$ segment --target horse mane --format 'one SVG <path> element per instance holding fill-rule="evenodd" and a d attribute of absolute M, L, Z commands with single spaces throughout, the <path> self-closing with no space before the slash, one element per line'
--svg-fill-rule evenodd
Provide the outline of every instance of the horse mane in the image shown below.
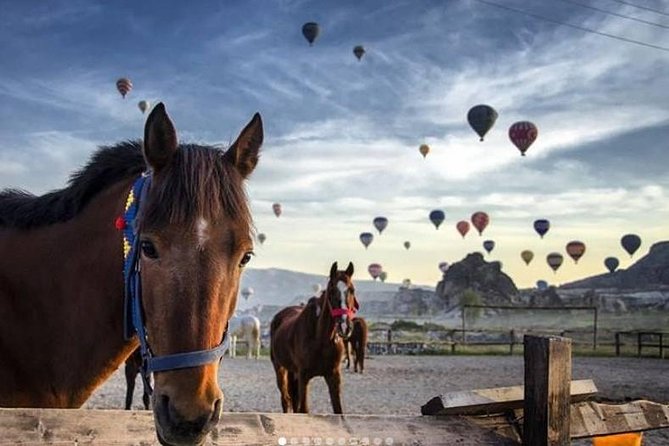
<path fill-rule="evenodd" d="M 251 219 L 241 177 L 234 167 L 222 157 L 223 151 L 215 147 L 181 143 L 164 181 L 155 182 L 145 214 L 148 221 L 158 225 L 187 221 L 197 216 L 211 217 L 221 212 L 221 206 L 230 215 L 242 219 L 250 224 Z M 70 220 L 79 214 L 99 193 L 117 182 L 138 176 L 147 168 L 142 152 L 142 141 L 127 141 L 111 146 L 101 146 L 82 169 L 72 174 L 65 188 L 36 196 L 24 190 L 8 189 L 0 192 L 0 227 L 27 229 L 45 226 Z M 239 181 L 225 181 L 234 177 Z"/>

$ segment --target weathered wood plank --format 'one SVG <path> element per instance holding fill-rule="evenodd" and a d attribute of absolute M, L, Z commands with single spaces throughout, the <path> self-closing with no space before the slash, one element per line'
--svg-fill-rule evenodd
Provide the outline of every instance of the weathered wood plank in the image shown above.
<path fill-rule="evenodd" d="M 525 335 L 524 340 L 525 372 L 523 439 L 523 445 L 530 446 L 565 446 L 570 444 L 570 400 L 571 364 L 571 339 L 556 336 L 542 337 Z"/>
<path fill-rule="evenodd" d="M 339 444 L 341 438 L 348 444 L 387 444 L 390 438 L 393 445 L 447 445 L 456 444 L 460 446 L 477 445 L 518 445 L 514 442 L 461 417 L 440 418 L 414 416 L 312 415 L 265 413 L 225 413 L 219 426 L 206 444 L 211 445 L 277 445 L 283 436 L 289 446 L 294 438 L 298 444 L 305 444 L 304 439 L 309 439 L 309 444 Z M 140 411 L 38 409 L 0 409 L 0 445 L 30 444 L 35 445 L 47 444 L 112 445 L 145 446 L 157 445 L 152 413 Z"/>
<path fill-rule="evenodd" d="M 643 400 L 641 400 L 619 405 L 615 405 L 590 402 L 582 402 L 571 406 L 571 438 L 583 438 L 629 432 L 635 432 L 661 428 L 669 428 L 669 406 Z"/>
<path fill-rule="evenodd" d="M 426 415 L 484 415 L 504 412 L 508 410 L 523 408 L 524 400 L 524 386 L 518 386 L 504 387 L 466 391 L 449 392 L 433 398 L 421 407 L 421 414 Z M 570 383 L 570 402 L 581 402 L 593 396 L 598 392 L 593 380 L 575 380 Z"/>

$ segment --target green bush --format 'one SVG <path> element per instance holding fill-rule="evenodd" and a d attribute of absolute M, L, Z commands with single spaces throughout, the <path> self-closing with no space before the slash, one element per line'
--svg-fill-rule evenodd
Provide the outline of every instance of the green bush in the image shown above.
<path fill-rule="evenodd" d="M 465 305 L 482 305 L 482 300 L 480 294 L 475 291 L 471 289 L 467 289 L 462 292 L 459 299 L 459 304 L 461 308 Z M 466 322 L 472 324 L 478 320 L 482 314 L 482 308 L 467 308 L 465 315 Z"/>

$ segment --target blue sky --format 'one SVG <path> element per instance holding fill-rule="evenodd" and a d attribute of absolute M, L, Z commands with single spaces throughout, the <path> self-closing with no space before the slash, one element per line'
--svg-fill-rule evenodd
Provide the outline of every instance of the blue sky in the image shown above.
<path fill-rule="evenodd" d="M 528 286 L 542 278 L 556 284 L 603 271 L 604 256 L 619 256 L 623 268 L 631 262 L 619 246 L 620 235 L 634 231 L 643 238 L 642 254 L 656 241 L 667 239 L 669 212 L 669 150 L 669 53 L 607 38 L 492 7 L 476 0 L 344 1 L 109 2 L 105 1 L 0 2 L 0 187 L 19 187 L 38 193 L 63 186 L 70 172 L 84 164 L 97 145 L 141 137 L 144 120 L 136 105 L 140 99 L 165 102 L 183 141 L 228 145 L 256 110 L 264 116 L 266 137 L 262 159 L 248 186 L 258 232 L 267 233 L 267 243 L 257 247 L 253 267 L 277 267 L 324 274 L 333 260 L 353 261 L 361 272 L 373 261 L 383 264 L 391 280 L 433 284 L 439 279 L 438 262 L 459 260 L 489 237 L 498 243 L 489 259 L 500 260 L 519 286 Z M 497 0 L 501 4 L 606 33 L 669 47 L 669 30 L 606 15 L 565 3 Z M 500 116 L 483 144 L 465 122 L 468 108 L 479 103 L 491 104 Z M 507 139 L 507 128 L 517 120 L 532 120 L 539 128 L 539 138 L 523 159 Z M 545 257 L 575 239 L 585 241 L 588 250 L 577 266 L 568 259 L 555 276 L 546 266 Z M 669 26 L 669 18 L 608 0 L 581 0 L 592 6 Z M 481 238 L 471 232 L 463 242 L 454 225 L 480 209 L 489 212 L 492 223 Z M 378 214 L 389 217 L 389 228 L 365 251 L 358 237 Z M 318 21 L 323 32 L 311 48 L 300 34 L 305 21 Z M 530 227 L 535 218 L 549 218 L 554 226 L 543 241 Z M 123 75 L 131 78 L 135 87 L 124 101 L 115 89 L 115 80 Z M 437 232 L 426 218 L 432 209 L 444 209 L 447 219 Z M 518 255 L 524 249 L 534 250 L 536 258 L 527 268 Z M 639 4 L 669 11 L 668 2 L 638 0 Z M 368 54 L 358 63 L 351 48 L 363 44 Z M 285 214 L 275 219 L 270 204 L 281 201 Z M 423 142 L 433 150 L 424 160 L 417 151 Z M 406 239 L 413 244 L 408 252 L 401 246 Z"/>

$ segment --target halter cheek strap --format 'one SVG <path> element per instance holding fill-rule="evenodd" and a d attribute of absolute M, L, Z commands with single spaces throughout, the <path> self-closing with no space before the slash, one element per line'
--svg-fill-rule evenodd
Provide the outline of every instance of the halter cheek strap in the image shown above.
<path fill-rule="evenodd" d="M 137 222 L 141 204 L 145 201 L 151 181 L 151 173 L 144 173 L 134 183 L 128 196 L 123 216 L 116 219 L 115 224 L 116 228 L 123 231 L 124 274 L 125 284 L 124 313 L 124 339 L 129 340 L 137 334 L 140 344 L 140 351 L 142 359 L 141 374 L 145 387 L 150 395 L 153 391 L 149 378 L 151 373 L 179 369 L 196 367 L 219 361 L 225 353 L 229 344 L 227 336 L 228 328 L 227 324 L 220 344 L 211 349 L 179 353 L 160 356 L 154 356 L 149 345 L 143 314 L 140 259 L 140 236 Z"/>

